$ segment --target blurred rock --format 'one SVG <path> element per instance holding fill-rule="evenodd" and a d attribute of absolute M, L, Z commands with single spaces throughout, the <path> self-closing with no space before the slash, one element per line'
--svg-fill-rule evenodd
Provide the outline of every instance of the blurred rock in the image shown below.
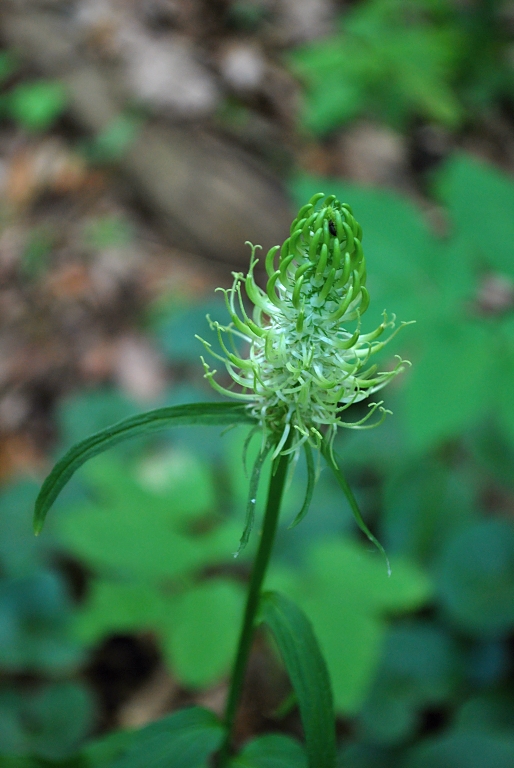
<path fill-rule="evenodd" d="M 53 137 L 34 143 L 22 144 L 8 161 L 5 171 L 5 179 L 4 183 L 5 197 L 8 203 L 18 207 L 27 205 L 45 190 L 49 190 L 57 193 L 70 192 L 79 189 L 86 180 L 88 171 L 84 162 L 79 156 L 72 152 L 58 139 Z"/>
<path fill-rule="evenodd" d="M 113 341 L 95 338 L 79 359 L 79 370 L 82 377 L 89 382 L 93 382 L 106 381 L 112 377 L 115 358 L 115 345 Z"/>
<path fill-rule="evenodd" d="M 235 265 L 247 262 L 246 240 L 262 244 L 264 251 L 286 238 L 291 218 L 290 204 L 282 184 L 264 167 L 240 148 L 198 124 L 194 127 L 149 120 L 138 125 L 115 161 L 123 178 L 125 193 L 136 198 L 160 225 L 172 245 Z M 121 122 L 126 122 L 123 103 L 131 110 L 134 100 L 119 87 L 120 67 L 94 62 L 81 45 L 79 31 L 71 18 L 45 13 L 25 13 L 2 10 L 2 30 L 7 43 L 25 53 L 33 65 L 50 77 L 60 77 L 70 93 L 70 116 L 77 121 L 83 130 L 97 137 L 107 134 Z M 123 42 L 123 58 L 137 39 L 141 40 L 141 56 L 152 57 L 153 41 L 167 48 L 173 39 L 193 61 L 192 68 L 215 84 L 217 79 L 196 57 L 196 49 L 177 35 L 153 38 L 143 25 L 130 22 L 120 35 Z M 187 109 L 199 109 L 198 92 L 206 93 L 200 85 L 191 102 L 191 95 L 182 91 Z M 162 94 L 168 104 L 177 98 Z M 152 90 L 154 86 L 145 81 L 144 86 Z M 202 102 L 205 110 L 210 96 Z M 209 110 L 215 106 L 213 99 Z"/>
<path fill-rule="evenodd" d="M 114 0 L 82 0 L 76 19 L 89 46 L 103 57 L 117 59 L 123 62 L 123 76 L 128 94 L 159 111 L 166 110 L 185 118 L 199 118 L 211 114 L 218 104 L 219 90 L 214 74 L 198 59 L 198 52 L 189 37 L 172 32 L 165 35 L 156 35 L 146 15 L 166 10 L 162 4 L 152 3 L 141 7 Z M 167 4 L 167 14 L 172 13 L 172 5 Z"/>
<path fill-rule="evenodd" d="M 245 42 L 232 42 L 224 47 L 221 52 L 219 67 L 221 75 L 229 86 L 237 92 L 247 93 L 258 90 L 262 84 L 265 75 L 266 61 L 260 49 L 255 45 Z"/>
<path fill-rule="evenodd" d="M 6 336 L 0 336 L 0 385 L 3 389 L 8 383 L 11 376 L 13 367 L 11 357 L 12 340 L 7 340 Z"/>
<path fill-rule="evenodd" d="M 133 276 L 137 261 L 137 251 L 131 246 L 119 247 L 113 246 L 104 248 L 97 252 L 94 263 L 90 270 L 90 279 L 96 299 L 102 302 L 106 302 L 117 295 L 120 289 L 120 284 L 126 283 Z"/>
<path fill-rule="evenodd" d="M 163 716 L 168 711 L 173 698 L 177 691 L 177 684 L 171 677 L 165 667 L 158 667 L 146 683 L 133 694 L 120 708 L 117 715 L 117 723 L 119 728 L 140 728 Z"/>
<path fill-rule="evenodd" d="M 133 336 L 125 336 L 117 345 L 115 350 L 114 373 L 118 384 L 129 396 L 142 401 L 151 401 L 156 399 L 163 391 L 165 384 L 165 372 L 161 361 L 158 355 L 147 340 Z"/>
<path fill-rule="evenodd" d="M 158 109 L 168 109 L 182 117 L 195 118 L 204 117 L 212 113 L 218 104 L 219 90 L 213 75 L 197 59 L 195 51 L 191 43 L 187 38 L 175 35 L 163 40 L 140 34 L 125 34 L 123 50 L 127 68 L 127 81 L 129 90 L 139 99 Z"/>
<path fill-rule="evenodd" d="M 181 25 L 184 20 L 184 14 L 187 18 L 187 10 L 186 6 L 191 4 L 172 0 L 140 0 L 137 4 L 137 10 L 140 16 L 149 29 L 158 32 L 169 30 Z"/>
<path fill-rule="evenodd" d="M 17 430 L 22 424 L 29 412 L 30 408 L 29 404 L 26 398 L 20 393 L 11 392 L 0 400 L 0 429 L 8 432 Z"/>
<path fill-rule="evenodd" d="M 337 160 L 334 164 L 333 152 L 329 151 L 324 145 L 316 142 L 311 142 L 302 146 L 298 153 L 299 164 L 302 170 L 310 174 L 320 176 L 331 176 L 338 175 L 344 172 L 341 167 L 341 158 L 338 153 Z"/>
<path fill-rule="evenodd" d="M 6 225 L 0 232 L 0 275 L 4 272 L 9 272 L 18 264 L 26 238 L 21 226 L 13 225 Z M 3 313 L 4 308 L 0 303 L 0 313 Z"/>
<path fill-rule="evenodd" d="M 354 125 L 338 137 L 334 162 L 338 167 L 339 173 L 357 182 L 368 185 L 383 185 L 404 188 L 408 175 L 408 151 L 405 138 L 391 129 L 369 123 L 361 122 Z"/>
<path fill-rule="evenodd" d="M 46 281 L 48 289 L 55 298 L 73 300 L 85 297 L 92 291 L 92 285 L 88 269 L 84 264 L 76 262 L 63 265 L 51 273 Z"/>
<path fill-rule="evenodd" d="M 105 59 L 115 59 L 121 56 L 121 43 L 118 32 L 125 22 L 125 16 L 121 10 L 117 8 L 115 4 L 109 0 L 82 0 L 75 9 L 74 24 L 81 31 L 83 39 L 89 51 Z"/>
<path fill-rule="evenodd" d="M 328 34 L 333 31 L 332 21 L 334 13 L 333 3 L 329 0 L 278 0 L 277 7 L 280 28 L 284 37 L 288 43 L 296 43 L 314 39 Z"/>
<path fill-rule="evenodd" d="M 411 167 L 414 172 L 423 173 L 430 170 L 439 164 L 450 151 L 451 147 L 451 134 L 441 126 L 430 124 L 417 127 L 413 130 L 410 141 L 410 151 L 409 151 Z"/>
<path fill-rule="evenodd" d="M 221 718 L 223 715 L 226 703 L 228 688 L 227 682 L 223 682 L 215 686 L 199 693 L 195 698 L 195 704 L 207 708 L 212 711 Z"/>
<path fill-rule="evenodd" d="M 25 476 L 28 474 L 39 474 L 44 466 L 44 460 L 41 454 L 36 448 L 33 441 L 26 435 L 14 433 L 10 433 L 1 437 L 0 442 L 0 480 L 5 481 L 17 476 Z"/>
<path fill-rule="evenodd" d="M 300 103 L 300 88 L 297 81 L 286 68 L 277 65 L 273 63 L 268 63 L 266 70 L 266 76 L 263 83 L 262 92 L 272 106 L 274 111 L 278 118 L 279 122 L 291 129 L 294 129 L 298 115 Z"/>
<path fill-rule="evenodd" d="M 490 274 L 483 278 L 478 292 L 477 299 L 478 307 L 483 314 L 491 315 L 495 315 L 510 311 L 514 308 L 514 283 L 512 279 L 506 276 L 498 274 Z"/>
<path fill-rule="evenodd" d="M 3 198 L 5 194 L 8 175 L 8 165 L 7 161 L 0 157 L 0 198 Z"/>

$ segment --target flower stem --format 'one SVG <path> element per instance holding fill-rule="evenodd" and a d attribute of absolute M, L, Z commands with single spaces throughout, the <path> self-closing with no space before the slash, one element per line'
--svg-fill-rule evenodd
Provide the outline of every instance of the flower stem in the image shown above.
<path fill-rule="evenodd" d="M 248 591 L 244 615 L 226 706 L 224 721 L 226 732 L 225 740 L 219 754 L 218 768 L 225 768 L 229 758 L 236 714 L 243 686 L 254 633 L 256 616 L 258 611 L 262 588 L 275 538 L 284 486 L 291 454 L 281 454 L 274 461 L 271 470 L 265 516 L 258 550 L 254 563 Z M 289 439 L 283 449 L 287 450 Z"/>

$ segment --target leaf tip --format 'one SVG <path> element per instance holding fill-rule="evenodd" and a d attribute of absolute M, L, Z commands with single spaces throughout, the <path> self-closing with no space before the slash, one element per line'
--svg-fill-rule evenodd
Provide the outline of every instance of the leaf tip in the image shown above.
<path fill-rule="evenodd" d="M 33 518 L 33 530 L 35 536 L 39 536 L 44 526 L 46 515 L 46 510 L 42 509 L 42 505 L 38 497 L 35 503 Z"/>

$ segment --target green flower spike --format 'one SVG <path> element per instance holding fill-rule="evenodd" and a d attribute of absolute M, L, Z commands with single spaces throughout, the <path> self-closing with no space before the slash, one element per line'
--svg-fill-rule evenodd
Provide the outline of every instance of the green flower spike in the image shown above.
<path fill-rule="evenodd" d="M 254 280 L 257 246 L 252 246 L 249 274 L 235 273 L 232 288 L 223 291 L 232 323 L 226 327 L 209 320 L 212 329 L 216 331 L 225 357 L 214 353 L 209 343 L 200 339 L 210 354 L 221 361 L 238 387 L 238 392 L 223 387 L 214 379 L 215 373 L 202 358 L 206 377 L 219 393 L 245 402 L 263 430 L 263 446 L 253 471 L 251 486 L 256 489 L 261 465 L 268 452 L 275 458 L 282 452 L 292 452 L 297 460 L 302 444 L 305 449 L 309 479 L 305 503 L 295 523 L 307 512 L 315 481 L 311 446 L 321 451 L 333 470 L 339 472 L 331 448 L 338 427 L 361 429 L 377 426 L 388 413 L 380 401 L 372 403 L 368 414 L 358 422 L 344 421 L 344 413 L 352 404 L 362 401 L 383 387 L 402 370 L 405 362 L 399 358 L 393 370 L 380 372 L 369 360 L 395 335 L 399 328 L 384 341 L 377 341 L 387 328 L 394 328 L 395 316 L 389 321 L 385 312 L 383 322 L 371 333 L 361 333 L 361 317 L 369 306 L 369 295 L 366 289 L 366 264 L 361 243 L 362 230 L 348 205 L 320 192 L 301 208 L 284 243 L 270 249 L 264 262 L 268 278 L 265 292 Z M 360 526 L 376 543 L 363 522 L 352 494 L 342 476 L 338 479 L 349 499 Z M 248 519 L 240 545 L 246 544 L 252 523 L 255 492 L 249 502 Z M 245 309 L 241 287 L 243 283 L 248 297 L 254 306 L 251 318 Z M 241 340 L 247 348 L 247 357 L 242 357 L 235 342 Z M 376 411 L 380 414 L 379 420 L 369 423 Z"/>

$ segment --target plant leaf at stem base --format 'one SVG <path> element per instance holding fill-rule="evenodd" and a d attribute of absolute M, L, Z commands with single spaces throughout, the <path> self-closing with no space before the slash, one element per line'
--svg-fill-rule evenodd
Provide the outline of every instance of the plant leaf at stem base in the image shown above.
<path fill-rule="evenodd" d="M 299 512 L 289 527 L 291 529 L 301 522 L 309 510 L 311 504 L 316 482 L 316 472 L 311 448 L 307 442 L 304 445 L 304 450 L 306 459 L 307 477 L 307 483 L 305 496 L 303 505 Z"/>
<path fill-rule="evenodd" d="M 261 614 L 263 622 L 268 626 L 276 642 L 296 695 L 304 729 L 309 768 L 336 768 L 335 719 L 333 701 L 329 674 L 311 625 L 308 619 L 298 606 L 288 598 L 276 592 L 265 592 L 261 600 Z"/>

